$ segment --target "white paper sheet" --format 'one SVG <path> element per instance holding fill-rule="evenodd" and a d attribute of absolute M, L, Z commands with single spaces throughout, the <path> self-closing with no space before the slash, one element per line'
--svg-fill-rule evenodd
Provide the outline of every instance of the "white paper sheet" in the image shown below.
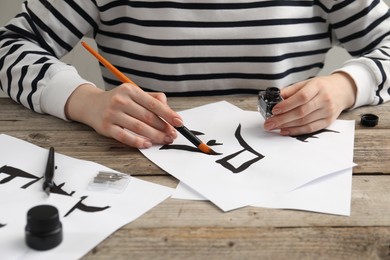
<path fill-rule="evenodd" d="M 268 196 L 276 194 L 283 194 L 293 190 L 320 177 L 343 170 L 349 169 L 354 165 L 349 155 L 353 146 L 354 122 L 339 120 L 327 128 L 328 132 L 324 132 L 309 138 L 299 140 L 292 137 L 281 136 L 277 133 L 264 131 L 262 125 L 264 121 L 257 112 L 243 111 L 224 101 L 184 111 L 180 113 L 183 117 L 188 128 L 204 133 L 200 138 L 205 142 L 211 139 L 223 145 L 211 146 L 214 150 L 224 154 L 220 155 L 209 155 L 174 149 L 162 150 L 160 146 L 155 146 L 149 149 L 140 150 L 144 155 L 163 169 L 177 178 L 225 211 L 251 205 Z M 179 136 L 174 143 L 191 145 L 184 137 Z M 231 169 L 237 169 L 239 173 L 234 173 Z M 228 155 L 238 154 L 229 159 Z M 240 172 L 242 166 L 247 168 Z M 247 162 L 253 160 L 252 164 Z"/>
<path fill-rule="evenodd" d="M 173 189 L 140 180 L 132 176 L 126 189 L 121 193 L 88 190 L 88 185 L 92 178 L 100 171 L 114 171 L 106 167 L 89 161 L 80 160 L 56 153 L 55 158 L 57 169 L 55 173 L 54 182 L 66 195 L 60 195 L 53 193 L 48 198 L 42 189 L 42 178 L 47 161 L 48 151 L 32 144 L 6 135 L 0 135 L 0 168 L 5 165 L 19 169 L 31 174 L 34 178 L 17 177 L 10 179 L 10 175 L 0 171 L 0 245 L 1 259 L 78 259 L 115 231 L 124 225 L 134 220 L 167 198 L 172 194 Z M 24 230 L 26 223 L 26 215 L 29 208 L 42 204 L 48 204 L 56 206 L 60 213 L 60 217 L 63 227 L 64 239 L 60 245 L 50 250 L 44 251 L 38 251 L 28 248 L 24 242 Z M 72 210 L 78 202 L 88 207 L 98 207 L 98 212 L 88 212 L 77 208 Z M 21 188 L 32 181 L 33 183 L 26 188 Z"/>
<path fill-rule="evenodd" d="M 269 194 L 269 195 L 258 200 L 260 201 L 250 206 L 259 207 L 285 209 L 291 209 L 308 211 L 339 215 L 350 216 L 351 205 L 352 169 L 347 169 L 321 177 L 292 191 L 282 194 Z M 182 182 L 180 182 L 172 196 L 174 199 L 197 200 L 208 200 L 206 198 L 189 187 Z"/>

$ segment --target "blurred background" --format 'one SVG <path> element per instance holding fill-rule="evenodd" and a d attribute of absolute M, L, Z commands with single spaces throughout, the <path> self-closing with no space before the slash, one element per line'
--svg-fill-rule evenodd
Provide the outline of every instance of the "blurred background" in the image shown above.
<path fill-rule="evenodd" d="M 76 48 L 71 52 L 65 56 L 62 60 L 69 64 L 73 64 L 78 70 L 81 75 L 86 79 L 94 83 L 98 86 L 103 86 L 103 83 L 97 61 L 90 54 L 86 52 L 79 43 Z M 329 72 L 336 68 L 340 67 L 343 62 L 350 57 L 348 53 L 344 50 L 338 47 L 335 47 L 328 53 L 325 65 L 321 73 L 323 75 L 329 74 Z M 0 5 L 0 26 L 4 25 L 14 16 L 21 10 L 21 6 L 24 0 L 1 0 Z M 97 47 L 92 40 L 88 39 L 84 39 L 95 48 Z M 4 97 L 5 95 L 0 89 L 0 97 Z M 390 0 L 384 0 L 389 6 L 390 4 Z"/>

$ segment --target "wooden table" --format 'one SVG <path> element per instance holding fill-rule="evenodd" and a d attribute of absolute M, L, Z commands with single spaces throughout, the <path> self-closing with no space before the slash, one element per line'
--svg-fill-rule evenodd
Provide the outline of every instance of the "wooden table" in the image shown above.
<path fill-rule="evenodd" d="M 342 114 L 340 118 L 356 120 L 354 162 L 358 164 L 353 170 L 352 205 L 351 216 L 347 217 L 292 210 L 283 210 L 248 207 L 225 213 L 209 202 L 168 199 L 141 217 L 125 226 L 110 236 L 86 255 L 83 259 L 390 259 L 390 103 L 379 106 L 362 108 Z M 148 160 L 136 149 L 127 147 L 111 139 L 100 136 L 88 127 L 77 123 L 70 123 L 48 116 L 34 113 L 6 98 L 0 98 L 0 133 L 5 133 L 43 147 L 55 146 L 57 152 L 80 159 L 90 160 L 146 180 L 172 187 L 179 182 L 164 172 Z M 256 99 L 252 97 L 229 97 L 173 98 L 169 100 L 172 107 L 177 111 L 221 100 L 226 100 L 246 110 L 256 110 Z M 369 112 L 377 114 L 380 118 L 378 127 L 370 128 L 359 126 L 360 115 Z"/>

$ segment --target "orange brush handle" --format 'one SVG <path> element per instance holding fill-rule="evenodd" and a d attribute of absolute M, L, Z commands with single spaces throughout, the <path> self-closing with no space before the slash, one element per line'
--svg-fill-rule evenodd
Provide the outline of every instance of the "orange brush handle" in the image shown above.
<path fill-rule="evenodd" d="M 84 48 L 90 52 L 93 56 L 97 58 L 99 62 L 100 62 L 109 70 L 123 83 L 130 83 L 136 86 L 138 85 L 134 83 L 134 82 L 127 77 L 114 66 L 107 60 L 85 42 L 83 40 L 81 43 Z"/>

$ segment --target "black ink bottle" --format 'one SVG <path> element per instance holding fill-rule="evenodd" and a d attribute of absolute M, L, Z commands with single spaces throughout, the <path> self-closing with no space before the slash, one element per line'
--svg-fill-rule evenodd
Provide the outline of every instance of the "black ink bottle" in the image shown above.
<path fill-rule="evenodd" d="M 278 88 L 274 87 L 270 87 L 263 91 L 259 91 L 258 98 L 258 109 L 261 114 L 264 118 L 265 119 L 267 119 L 273 115 L 272 112 L 273 107 L 277 104 L 283 100 L 283 99 L 280 95 L 280 91 Z"/>
<path fill-rule="evenodd" d="M 62 229 L 62 225 L 59 219 L 59 215 L 58 210 L 54 206 L 46 205 L 40 205 L 32 208 L 28 211 L 27 216 L 27 224 L 25 228 L 25 240 L 27 245 L 31 248 L 38 250 L 46 250 L 54 248 L 62 242 L 63 236 Z"/>

